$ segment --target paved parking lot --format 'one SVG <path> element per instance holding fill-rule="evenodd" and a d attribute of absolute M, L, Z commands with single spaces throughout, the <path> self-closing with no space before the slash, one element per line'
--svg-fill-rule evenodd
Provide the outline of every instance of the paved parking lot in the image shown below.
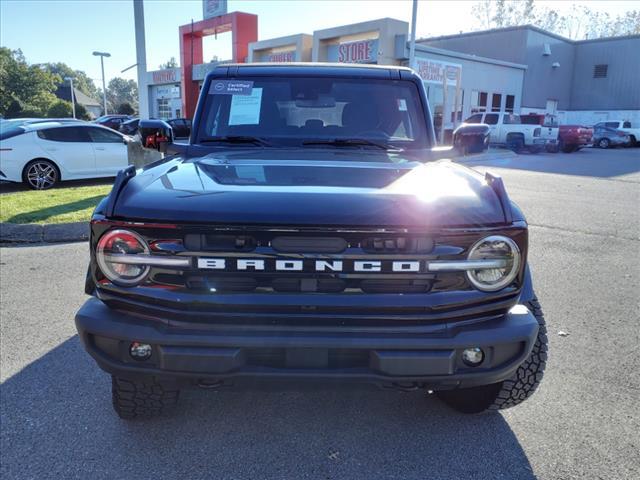
<path fill-rule="evenodd" d="M 546 314 L 550 333 L 550 355 L 547 373 L 540 390 L 525 404 L 497 415 L 463 416 L 452 412 L 433 398 L 418 394 L 341 389 L 291 392 L 186 392 L 175 416 L 146 422 L 126 423 L 111 413 L 109 381 L 82 350 L 74 330 L 73 315 L 85 298 L 82 291 L 87 259 L 87 243 L 0 249 L 1 287 L 1 469 L 2 479 L 49 478 L 295 478 L 562 479 L 572 478 L 637 479 L 640 475 L 640 233 L 640 149 L 612 151 L 586 150 L 568 155 L 525 155 L 475 167 L 501 173 L 511 194 L 526 213 L 531 225 L 531 261 L 538 294 Z"/>

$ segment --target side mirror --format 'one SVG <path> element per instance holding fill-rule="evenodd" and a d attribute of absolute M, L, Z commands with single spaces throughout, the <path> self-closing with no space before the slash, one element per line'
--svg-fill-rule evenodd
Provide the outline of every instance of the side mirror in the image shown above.
<path fill-rule="evenodd" d="M 462 123 L 453 133 L 453 145 L 460 154 L 465 155 L 472 153 L 480 153 L 488 149 L 489 143 L 490 127 L 486 124 L 472 124 Z"/>
<path fill-rule="evenodd" d="M 161 120 L 140 120 L 138 129 L 139 131 L 143 148 L 156 150 L 162 153 L 166 153 L 168 148 L 173 142 L 173 137 L 174 139 L 172 128 L 169 124 Z"/>

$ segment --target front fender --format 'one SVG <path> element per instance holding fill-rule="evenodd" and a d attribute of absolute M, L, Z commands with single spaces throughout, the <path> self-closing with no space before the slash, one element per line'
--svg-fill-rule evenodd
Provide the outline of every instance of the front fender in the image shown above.
<path fill-rule="evenodd" d="M 526 303 L 534 299 L 535 295 L 533 284 L 532 275 L 528 264 L 525 269 L 524 282 L 521 290 L 519 299 L 519 303 L 522 304 Z"/>

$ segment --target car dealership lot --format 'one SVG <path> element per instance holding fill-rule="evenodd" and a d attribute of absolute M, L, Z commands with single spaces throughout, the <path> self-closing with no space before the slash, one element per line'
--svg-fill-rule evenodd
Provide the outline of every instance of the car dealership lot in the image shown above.
<path fill-rule="evenodd" d="M 86 243 L 1 249 L 0 257 L 1 279 L 1 472 L 3 478 L 171 478 L 523 478 L 637 478 L 640 461 L 640 417 L 637 400 L 640 395 L 639 318 L 640 264 L 640 150 L 584 150 L 571 154 L 523 155 L 473 167 L 502 174 L 511 196 L 520 204 L 531 224 L 531 264 L 550 332 L 550 356 L 546 376 L 539 391 L 523 405 L 496 415 L 464 416 L 419 393 L 384 392 L 337 388 L 318 391 L 236 392 L 186 391 L 174 416 L 147 422 L 126 423 L 115 416 L 108 401 L 110 382 L 81 348 L 73 324 L 74 313 L 86 297 L 82 293 L 88 256 Z"/>

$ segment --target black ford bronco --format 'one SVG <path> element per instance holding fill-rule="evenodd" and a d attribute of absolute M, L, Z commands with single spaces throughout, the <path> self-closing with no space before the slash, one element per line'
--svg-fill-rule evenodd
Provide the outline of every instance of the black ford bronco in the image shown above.
<path fill-rule="evenodd" d="M 113 407 L 125 419 L 158 415 L 176 403 L 181 387 L 220 388 L 286 380 L 364 382 L 401 390 L 428 389 L 456 410 L 470 413 L 511 407 L 531 396 L 541 380 L 546 363 L 547 339 L 543 314 L 534 293 L 527 261 L 528 231 L 523 213 L 508 197 L 500 176 L 482 175 L 449 160 L 460 150 L 483 149 L 488 139 L 483 125 L 463 125 L 454 134 L 454 148 L 436 147 L 432 121 L 422 81 L 411 69 L 396 67 L 243 64 L 220 66 L 208 74 L 202 88 L 188 145 L 175 143 L 169 125 L 156 119 L 139 122 L 143 145 L 167 153 L 166 157 L 137 171 L 131 166 L 119 173 L 110 195 L 98 205 L 91 220 L 90 263 L 85 290 L 91 297 L 75 316 L 82 344 L 100 367 L 112 376 Z"/>

